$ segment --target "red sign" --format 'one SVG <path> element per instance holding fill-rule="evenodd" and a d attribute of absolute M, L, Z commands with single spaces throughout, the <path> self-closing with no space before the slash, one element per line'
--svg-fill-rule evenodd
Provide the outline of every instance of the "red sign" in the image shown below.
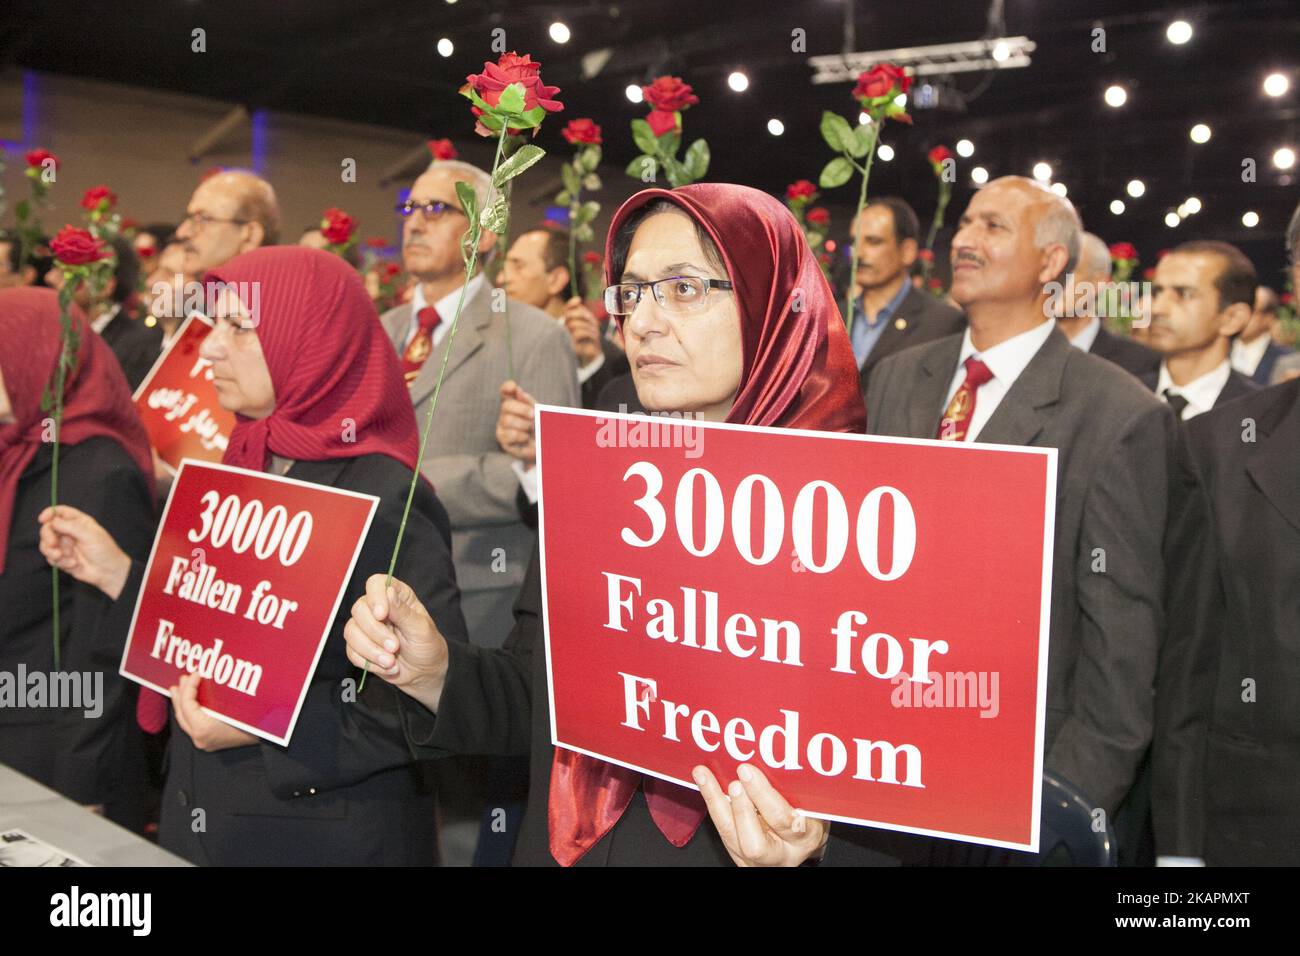
<path fill-rule="evenodd" d="M 543 602 L 554 744 L 693 787 L 691 769 L 704 763 L 725 787 L 742 761 L 757 765 L 791 804 L 812 816 L 1020 849 L 1038 849 L 1056 469 L 1056 450 L 882 438 L 637 417 L 538 406 Z"/>
<path fill-rule="evenodd" d="M 372 496 L 221 465 L 183 461 L 161 520 L 144 576 L 120 670 L 121 674 L 166 695 L 184 672 L 201 674 L 198 702 L 213 715 L 258 736 L 287 746 L 310 681 L 379 500 Z"/>
<path fill-rule="evenodd" d="M 134 399 L 152 446 L 169 470 L 174 472 L 184 458 L 214 462 L 221 460 L 236 422 L 235 415 L 220 406 L 213 383 L 210 363 L 199 356 L 200 345 L 212 327 L 210 319 L 193 312 L 178 329 L 173 340 L 135 392 Z"/>

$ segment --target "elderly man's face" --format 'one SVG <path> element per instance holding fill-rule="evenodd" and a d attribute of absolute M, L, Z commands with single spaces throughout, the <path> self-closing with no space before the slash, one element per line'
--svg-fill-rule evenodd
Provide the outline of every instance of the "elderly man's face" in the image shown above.
<path fill-rule="evenodd" d="M 176 233 L 186 252 L 185 272 L 201 276 L 209 270 L 218 267 L 241 253 L 257 247 L 262 232 L 250 223 L 242 221 L 239 212 L 245 186 L 239 177 L 229 174 L 219 174 L 201 183 L 194 193 L 187 208 L 187 217 L 181 224 Z"/>
<path fill-rule="evenodd" d="M 1051 248 L 1036 248 L 1034 235 L 1037 224 L 1049 208 L 1049 201 L 1035 187 L 1015 180 L 998 180 L 976 192 L 961 218 L 952 242 L 953 279 L 951 293 L 955 301 L 964 306 L 989 301 L 1018 302 L 1032 301 L 1044 294 L 1043 285 L 1053 277 L 1049 262 Z"/>
<path fill-rule="evenodd" d="M 442 202 L 446 207 L 441 214 L 428 219 L 422 209 L 415 210 L 403 223 L 403 262 L 407 272 L 422 281 L 433 281 L 451 276 L 462 270 L 461 241 L 469 226 L 456 193 L 457 178 L 453 173 L 435 168 L 421 175 L 412 186 L 409 198 L 416 203 Z M 490 247 L 492 234 L 485 231 L 484 241 L 480 243 L 480 254 Z"/>

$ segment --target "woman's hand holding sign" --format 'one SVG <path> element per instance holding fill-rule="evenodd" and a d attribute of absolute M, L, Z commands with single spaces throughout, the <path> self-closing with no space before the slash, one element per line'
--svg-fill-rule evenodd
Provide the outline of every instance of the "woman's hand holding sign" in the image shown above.
<path fill-rule="evenodd" d="M 830 828 L 826 822 L 798 812 L 776 791 L 761 771 L 748 763 L 738 767 L 738 778 L 725 793 L 713 774 L 703 766 L 696 767 L 692 774 L 703 795 L 711 818 L 736 866 L 797 866 L 811 858 L 821 858 L 828 840 Z"/>
<path fill-rule="evenodd" d="M 212 752 L 259 743 L 257 737 L 212 716 L 203 710 L 197 699 L 197 692 L 201 679 L 198 674 L 182 674 L 178 683 L 170 688 L 174 712 L 178 726 L 191 738 L 195 747 L 201 751 Z"/>
<path fill-rule="evenodd" d="M 385 594 L 385 575 L 377 574 L 367 579 L 366 594 L 354 603 L 351 617 L 344 629 L 348 657 L 356 667 L 364 667 L 418 700 L 433 712 L 437 711 L 448 667 L 447 643 L 426 609 L 409 586 L 395 578 Z"/>

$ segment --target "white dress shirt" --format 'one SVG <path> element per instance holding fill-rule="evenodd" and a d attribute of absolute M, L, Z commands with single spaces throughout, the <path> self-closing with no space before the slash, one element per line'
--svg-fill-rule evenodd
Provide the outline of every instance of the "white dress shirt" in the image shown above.
<path fill-rule="evenodd" d="M 1101 327 L 1101 320 L 1097 317 L 1093 317 L 1088 324 L 1075 336 L 1070 339 L 1070 344 L 1084 352 L 1089 352 L 1095 342 Z"/>
<path fill-rule="evenodd" d="M 1268 333 L 1258 335 L 1253 342 L 1245 343 L 1238 337 L 1232 342 L 1230 359 L 1231 367 L 1245 376 L 1250 377 L 1254 375 L 1267 349 L 1271 338 Z"/>
<path fill-rule="evenodd" d="M 578 370 L 578 380 L 580 385 L 585 384 L 605 363 L 605 356 L 603 350 L 598 356 L 588 364 Z"/>
<path fill-rule="evenodd" d="M 93 331 L 101 334 L 107 326 L 119 313 L 121 308 L 120 304 L 115 304 L 91 321 L 90 324 Z"/>
<path fill-rule="evenodd" d="M 1212 408 L 1224 386 L 1228 382 L 1232 369 L 1230 362 L 1225 359 L 1220 365 L 1184 386 L 1175 386 L 1164 362 L 1161 363 L 1156 391 L 1157 398 L 1165 399 L 1166 389 L 1187 399 L 1188 403 L 1181 413 L 1181 420 L 1186 421 Z"/>
<path fill-rule="evenodd" d="M 1048 318 L 1034 328 L 1004 341 L 980 354 L 972 343 L 969 326 L 965 331 L 956 369 L 940 412 L 944 411 L 966 378 L 965 360 L 972 355 L 982 360 L 994 376 L 976 390 L 975 407 L 964 438 L 968 442 L 975 440 L 1017 378 L 1046 341 L 1055 327 L 1055 320 Z"/>
<path fill-rule="evenodd" d="M 436 348 L 448 332 L 462 291 L 459 286 L 450 293 L 433 303 L 442 319 L 431 334 L 431 345 Z M 422 285 L 417 284 L 414 289 L 411 302 L 412 310 L 410 329 L 404 343 L 404 348 L 409 345 L 419 330 L 418 313 L 429 304 L 423 294 Z M 465 290 L 465 302 L 469 302 L 479 291 L 486 282 L 480 270 L 470 281 Z"/>

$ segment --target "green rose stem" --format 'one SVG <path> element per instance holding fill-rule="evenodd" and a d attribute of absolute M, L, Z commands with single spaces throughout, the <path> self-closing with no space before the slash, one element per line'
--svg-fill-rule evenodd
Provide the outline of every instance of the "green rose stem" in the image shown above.
<path fill-rule="evenodd" d="M 422 431 L 416 465 L 408 491 L 403 513 L 387 572 L 385 587 L 386 593 L 391 585 L 414 494 L 426 448 L 435 410 L 453 346 L 466 295 L 466 290 L 477 266 L 478 246 L 482 228 L 479 212 L 475 207 L 466 236 L 462 241 L 462 253 L 465 263 L 465 274 L 458 298 L 452 322 L 447 335 L 447 343 Z M 491 175 L 495 180 L 509 126 L 503 123 L 494 158 Z M 358 689 L 358 695 L 363 690 L 369 668 L 367 660 Z M 509 323 L 507 317 L 507 342 L 509 348 Z M 460 197 L 464 206 L 464 195 Z M 505 193 L 509 193 L 508 184 Z"/>
<path fill-rule="evenodd" d="M 515 382 L 515 372 L 513 360 L 512 333 L 510 315 L 509 296 L 505 295 L 503 302 L 506 338 L 508 379 Z M 509 240 L 509 224 L 508 220 L 500 238 L 499 247 L 499 254 L 502 258 L 502 271 L 504 268 L 504 261 L 508 254 Z M 505 187 L 505 196 L 508 209 L 512 198 L 512 182 L 508 182 Z M 500 155 L 500 147 L 497 154 Z"/>
<path fill-rule="evenodd" d="M 942 227 L 947 207 L 951 197 L 952 188 L 950 182 L 940 178 L 939 192 L 935 214 L 928 232 L 924 248 L 932 253 L 935 240 L 939 231 Z M 923 261 L 923 276 L 927 284 L 933 269 L 933 256 Z"/>
<path fill-rule="evenodd" d="M 870 146 L 864 166 L 853 164 L 861 173 L 861 182 L 853 224 L 854 234 L 850 236 L 851 256 L 851 265 L 846 297 L 845 317 L 851 341 L 852 328 L 855 317 L 853 306 L 855 297 L 856 267 L 858 259 L 858 245 L 856 231 L 861 225 L 859 220 L 866 203 L 868 182 L 871 168 L 875 153 L 878 136 L 875 131 L 879 121 L 874 123 Z"/>

